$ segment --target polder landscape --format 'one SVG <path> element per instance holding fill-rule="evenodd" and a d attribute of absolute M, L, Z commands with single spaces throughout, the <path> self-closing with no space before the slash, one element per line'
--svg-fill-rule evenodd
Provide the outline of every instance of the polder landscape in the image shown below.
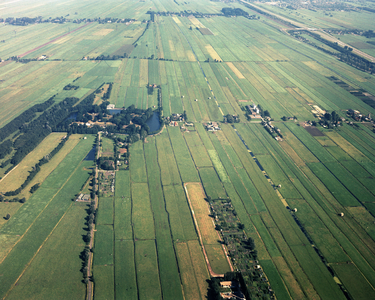
<path fill-rule="evenodd" d="M 375 3 L 370 1 L 283 1 L 127 0 L 89 1 L 67 0 L 4 0 L 0 5 L 0 299 L 192 299 L 375 299 L 375 132 L 373 118 L 375 114 Z"/>

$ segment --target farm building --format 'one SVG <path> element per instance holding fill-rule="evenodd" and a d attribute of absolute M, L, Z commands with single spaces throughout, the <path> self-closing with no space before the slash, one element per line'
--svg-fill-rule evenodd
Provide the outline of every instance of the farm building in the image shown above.
<path fill-rule="evenodd" d="M 220 284 L 221 287 L 224 288 L 231 288 L 232 284 L 232 281 L 221 281 Z"/>

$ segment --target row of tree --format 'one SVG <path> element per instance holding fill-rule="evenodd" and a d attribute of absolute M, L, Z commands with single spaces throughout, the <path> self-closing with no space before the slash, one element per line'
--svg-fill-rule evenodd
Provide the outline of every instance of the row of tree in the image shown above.
<path fill-rule="evenodd" d="M 3 194 L 6 196 L 13 196 L 19 194 L 29 183 L 36 175 L 40 170 L 40 167 L 48 162 L 53 156 L 59 152 L 59 151 L 64 145 L 69 138 L 69 134 L 47 155 L 40 159 L 38 163 L 35 164 L 31 171 L 29 171 L 29 174 L 25 181 L 23 182 L 19 188 L 13 191 L 9 191 Z M 38 187 L 39 189 L 39 184 L 35 184 L 31 189 L 30 192 L 33 193 Z"/>

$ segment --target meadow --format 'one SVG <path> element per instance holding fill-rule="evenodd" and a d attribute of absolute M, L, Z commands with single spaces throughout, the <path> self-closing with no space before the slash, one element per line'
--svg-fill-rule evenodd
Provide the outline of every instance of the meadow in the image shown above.
<path fill-rule="evenodd" d="M 0 57 L 6 61 L 0 63 L 0 128 L 34 104 L 44 102 L 55 94 L 55 103 L 69 97 L 83 98 L 103 84 L 114 82 L 109 102 L 117 107 L 158 108 L 157 92 L 160 87 L 162 116 L 185 112 L 193 127 L 167 126 L 160 133 L 129 145 L 129 169 L 115 171 L 115 191 L 112 197 L 99 197 L 95 223 L 93 271 L 95 299 L 206 299 L 210 275 L 202 245 L 214 272 L 221 274 L 230 270 L 210 217 L 205 197 L 230 199 L 246 235 L 254 240 L 260 265 L 278 299 L 345 299 L 344 289 L 352 300 L 375 298 L 375 147 L 372 123 L 362 123 L 348 117 L 346 111 L 353 108 L 366 116 L 375 114 L 374 108 L 331 80 L 333 76 L 357 90 L 375 97 L 375 76 L 359 70 L 318 49 L 301 42 L 288 33 L 292 23 L 302 27 L 342 30 L 370 30 L 372 14 L 368 11 L 290 9 L 266 3 L 251 4 L 253 9 L 238 3 L 156 0 L 151 2 L 93 1 L 89 3 L 61 0 L 58 5 L 58 14 L 70 20 L 61 24 L 49 22 L 17 26 L 2 23 L 0 33 Z M 7 299 L 85 298 L 79 255 L 84 246 L 85 205 L 71 201 L 87 183 L 94 162 L 82 160 L 92 147 L 95 136 L 71 135 L 67 143 L 41 170 L 18 197 L 25 197 L 27 202 L 0 203 L 0 297 Z M 0 193 L 16 189 L 28 175 L 31 168 L 57 145 L 64 133 L 52 133 L 14 169 L 5 177 L 6 168 L 0 168 Z M 55 1 L 43 0 L 39 6 L 35 1 L 0 3 L 2 17 L 42 16 L 45 20 L 56 18 Z M 320 121 L 312 113 L 313 105 L 353 122 L 328 129 L 318 126 L 321 136 L 314 136 L 304 128 L 304 121 Z M 255 118 L 246 120 L 245 105 L 258 104 L 270 114 L 272 124 L 281 130 L 282 140 L 277 142 Z M 358 35 L 335 35 L 357 49 L 373 55 L 372 39 Z M 256 18 L 209 15 L 198 17 L 194 13 L 219 14 L 224 6 L 240 8 Z M 112 139 L 103 138 L 101 150 L 104 156 L 115 155 Z M 233 125 L 222 123 L 225 114 L 238 115 L 241 121 Z M 209 120 L 218 122 L 221 130 L 209 133 L 204 126 Z M 136 19 L 129 24 L 94 20 L 100 18 Z M 185 188 L 189 196 L 193 186 L 199 190 L 190 207 Z M 5 59 L 13 56 L 33 60 L 28 63 Z M 30 187 L 38 182 L 42 184 L 34 194 L 29 193 Z M 159 87 L 149 94 L 146 85 L 151 83 Z M 78 90 L 63 90 L 68 83 L 78 86 Z M 42 55 L 48 56 L 46 60 L 35 60 Z M 10 152 L 0 163 L 12 157 Z M 2 218 L 10 213 L 9 221 Z M 15 140 L 17 133 L 8 137 Z"/>

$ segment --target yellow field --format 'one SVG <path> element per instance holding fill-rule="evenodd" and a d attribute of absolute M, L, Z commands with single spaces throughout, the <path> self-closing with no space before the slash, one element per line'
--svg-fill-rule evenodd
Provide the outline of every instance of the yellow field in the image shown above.
<path fill-rule="evenodd" d="M 169 40 L 169 43 L 170 51 L 175 51 L 175 48 L 173 43 L 172 40 Z"/>
<path fill-rule="evenodd" d="M 360 151 L 356 148 L 349 142 L 336 132 L 327 132 L 326 135 L 330 138 L 348 154 L 352 157 L 357 160 L 360 159 L 366 159 L 367 157 Z"/>
<path fill-rule="evenodd" d="M 285 136 L 287 138 L 283 139 L 286 140 L 290 146 L 291 149 L 298 153 L 298 156 L 303 157 L 303 161 L 307 163 L 318 162 L 320 161 L 293 135 L 286 131 Z M 286 147 L 283 146 L 284 150 Z"/>
<path fill-rule="evenodd" d="M 75 78 L 84 76 L 85 72 L 78 72 L 76 71 L 72 73 L 69 77 L 70 78 Z"/>
<path fill-rule="evenodd" d="M 221 57 L 220 57 L 211 45 L 206 45 L 205 47 L 209 54 L 212 58 L 212 59 L 216 59 L 217 60 L 222 61 Z"/>
<path fill-rule="evenodd" d="M 374 217 L 367 211 L 365 207 L 361 206 L 362 207 L 347 207 L 346 209 L 352 214 L 354 218 L 362 227 L 367 232 L 373 236 L 374 236 L 375 232 L 375 230 Z"/>
<path fill-rule="evenodd" d="M 92 34 L 95 36 L 105 36 L 113 31 L 115 29 L 102 29 L 98 31 Z"/>
<path fill-rule="evenodd" d="M 190 255 L 189 249 L 187 243 L 177 243 L 176 246 L 177 257 L 178 257 L 180 271 L 184 294 L 185 299 L 189 300 L 190 299 L 194 300 L 197 299 L 202 299 L 201 294 L 196 277 L 194 267 Z M 208 279 L 208 273 L 206 277 Z M 204 260 L 202 263 L 204 264 Z"/>
<path fill-rule="evenodd" d="M 23 183 L 26 178 L 28 174 L 28 168 L 22 168 L 18 169 L 21 165 L 26 164 L 30 167 L 35 164 L 38 160 L 44 156 L 42 147 L 40 146 L 49 147 L 45 142 L 47 139 L 52 142 L 54 139 L 58 139 L 58 137 L 54 137 L 55 135 L 61 137 L 65 135 L 64 133 L 52 133 L 45 139 L 42 142 L 36 149 L 24 158 L 20 164 L 16 169 L 9 173 L 9 175 L 0 182 L 0 189 L 3 189 L 6 183 L 8 183 L 11 185 L 5 190 L 12 190 L 16 189 Z M 42 183 L 45 179 L 57 166 L 64 158 L 78 143 L 83 136 L 84 135 L 72 135 L 69 139 L 65 144 L 63 148 L 46 164 L 41 167 L 41 169 L 34 178 L 24 189 L 17 197 L 21 198 L 24 197 L 27 199 L 32 195 L 29 192 L 30 188 L 37 183 Z M 49 152 L 57 145 L 59 141 L 55 141 L 56 144 L 54 146 Z M 24 178 L 23 180 L 19 180 L 18 177 Z M 17 181 L 18 185 L 13 183 Z M 34 164 L 32 163 L 34 160 Z"/>
<path fill-rule="evenodd" d="M 191 204 L 193 209 L 193 213 L 197 221 L 202 238 L 203 244 L 216 244 L 219 237 L 215 229 L 214 228 L 214 224 L 212 218 L 208 216 L 210 213 L 208 205 L 204 198 L 207 197 L 206 196 L 200 183 L 188 183 L 186 187 Z"/>
<path fill-rule="evenodd" d="M 322 146 L 327 147 L 332 147 L 337 146 L 332 140 L 328 139 L 317 139 L 317 140 Z"/>
<path fill-rule="evenodd" d="M 282 140 L 279 144 L 283 149 L 292 159 L 297 166 L 304 166 L 305 164 L 305 163 L 298 155 L 295 151 L 287 142 L 283 141 Z"/>
<path fill-rule="evenodd" d="M 66 134 L 64 133 L 53 133 L 48 136 L 39 144 L 37 148 L 24 158 L 19 165 L 4 178 L 0 182 L 0 190 L 4 192 L 17 189 L 26 179 L 33 166 L 41 159 L 48 154 L 58 145 L 61 140 Z"/>
<path fill-rule="evenodd" d="M 284 282 L 286 282 L 291 294 L 293 299 L 301 299 L 305 298 L 300 286 L 291 272 L 283 257 L 276 257 L 272 259 L 280 274 L 284 280 Z M 318 299 L 320 298 L 311 297 L 311 299 Z M 315 292 L 315 296 L 317 296 L 316 294 Z"/>
<path fill-rule="evenodd" d="M 236 68 L 232 62 L 226 62 L 226 63 L 228 66 L 235 74 L 239 79 L 243 79 L 245 78 L 241 72 Z"/>
<path fill-rule="evenodd" d="M 16 235 L 7 235 L 3 234 L 1 235 L 0 236 L 0 262 L 2 262 L 16 242 L 20 239 L 20 236 Z"/>
<path fill-rule="evenodd" d="M 189 61 L 196 61 L 196 60 L 195 56 L 191 50 L 187 50 L 186 53 L 188 57 Z"/>
<path fill-rule="evenodd" d="M 205 28 L 205 27 L 199 20 L 194 17 L 189 17 L 190 22 L 195 26 L 199 28 Z"/>
<path fill-rule="evenodd" d="M 72 39 L 73 37 L 71 35 L 67 35 L 67 36 L 61 38 L 53 42 L 52 44 L 63 44 Z M 79 41 L 83 40 L 83 37 L 79 38 L 74 37 L 74 43 L 81 42 Z"/>
<path fill-rule="evenodd" d="M 174 21 L 178 24 L 181 24 L 181 21 L 177 18 L 179 17 L 173 16 L 175 17 L 172 17 Z"/>
<path fill-rule="evenodd" d="M 0 228 L 8 221 L 3 218 L 3 217 L 7 215 L 9 213 L 12 217 L 14 214 L 22 204 L 18 202 L 12 202 L 8 203 L 2 202 L 0 204 Z M 1 246 L 3 242 L 1 240 L 2 238 L 0 234 L 0 254 L 1 256 L 2 251 L 1 250 Z M 0 261 L 1 261 L 1 257 L 0 256 Z"/>

